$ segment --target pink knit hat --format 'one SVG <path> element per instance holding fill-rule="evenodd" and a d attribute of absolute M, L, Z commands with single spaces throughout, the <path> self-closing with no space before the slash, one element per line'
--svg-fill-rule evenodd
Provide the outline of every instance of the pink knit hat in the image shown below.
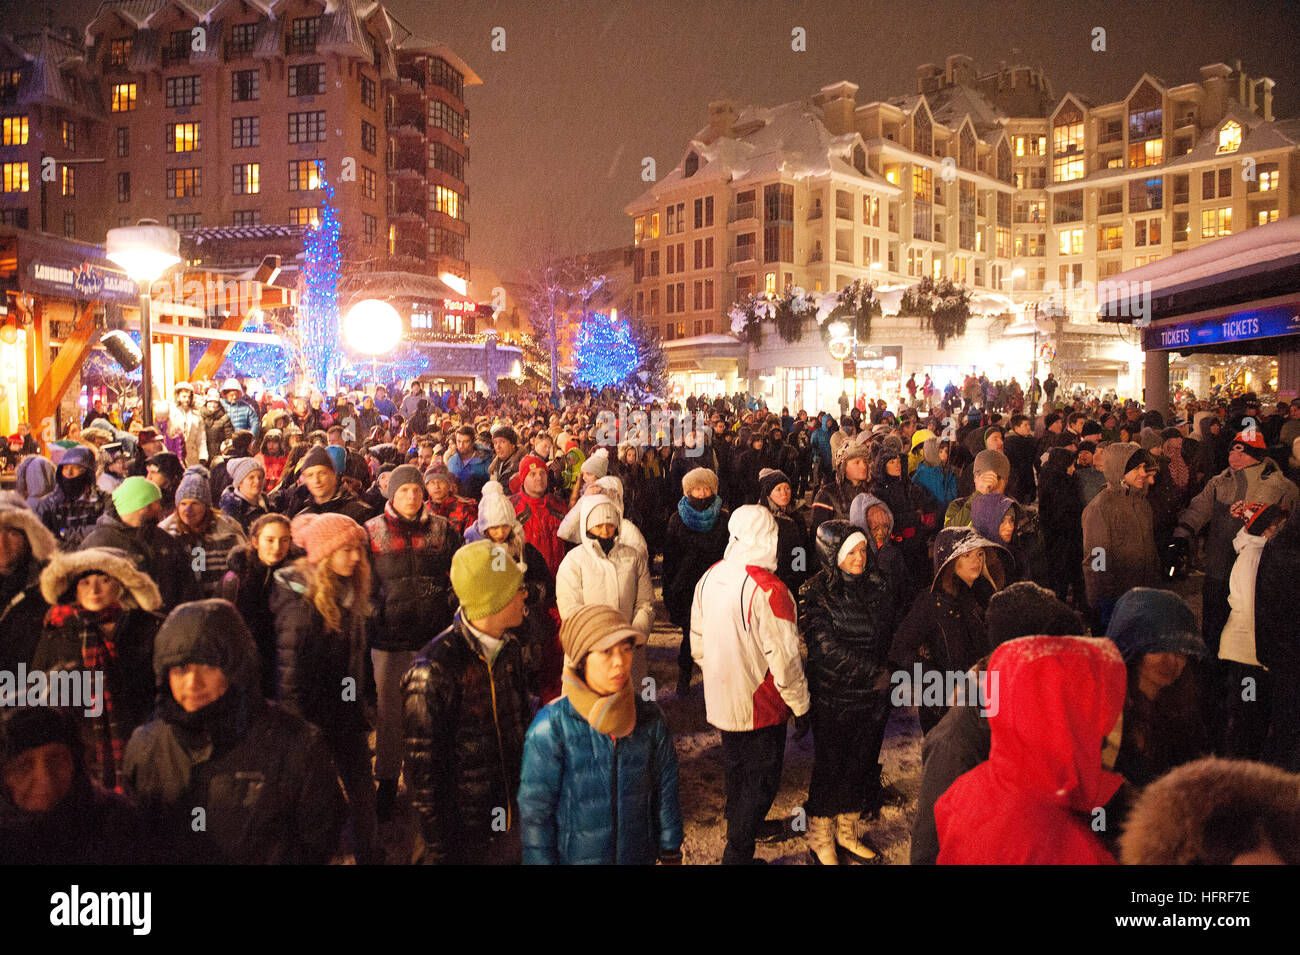
<path fill-rule="evenodd" d="M 304 513 L 294 518 L 291 523 L 291 533 L 294 544 L 305 550 L 308 561 L 314 564 L 322 563 L 340 548 L 351 545 L 365 548 L 368 540 L 365 530 L 353 519 L 343 514 L 331 513 L 322 514 Z"/>

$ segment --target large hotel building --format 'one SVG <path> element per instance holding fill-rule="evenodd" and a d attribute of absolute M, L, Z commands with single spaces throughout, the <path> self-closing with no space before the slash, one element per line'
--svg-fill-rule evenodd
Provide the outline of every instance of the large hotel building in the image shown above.
<path fill-rule="evenodd" d="M 290 270 L 303 246 L 303 229 L 319 221 L 323 198 L 321 168 L 333 187 L 341 228 L 341 252 L 350 274 L 384 278 L 389 288 L 410 291 L 403 310 L 414 336 L 472 331 L 473 308 L 467 308 L 469 115 L 464 88 L 482 81 L 446 44 L 418 37 L 374 0 L 104 0 L 81 37 L 47 31 L 30 37 L 0 37 L 0 114 L 2 118 L 0 223 L 102 244 L 107 229 L 152 217 L 180 231 L 190 264 L 221 272 L 253 268 L 267 253 L 279 253 Z"/>
<path fill-rule="evenodd" d="M 843 388 L 892 395 L 911 371 L 944 380 L 974 369 L 1025 381 L 1035 354 L 1066 379 L 1138 393 L 1142 354 L 1132 334 L 1098 322 L 1086 296 L 1051 294 L 1056 288 L 1076 289 L 1224 236 L 1296 214 L 1299 202 L 1300 122 L 1273 119 L 1271 79 L 1248 76 L 1237 63 L 1204 65 L 1195 81 L 1173 85 L 1143 73 L 1121 101 L 1096 105 L 1072 93 L 1056 96 L 1043 70 L 1015 65 L 981 75 L 968 55 L 918 67 L 914 93 L 859 103 L 859 87 L 848 81 L 826 86 L 808 100 L 763 108 L 712 102 L 708 124 L 688 142 L 675 168 L 627 206 L 636 248 L 634 306 L 665 339 L 673 382 L 688 392 L 759 391 L 778 405 L 830 408 Z M 830 292 L 862 278 L 896 290 L 926 276 L 951 279 L 972 289 L 974 314 L 963 337 L 940 349 L 916 319 L 877 318 L 855 381 L 849 381 L 814 330 L 792 344 L 769 332 L 760 348 L 730 338 L 729 307 L 748 294 L 794 287 Z M 1039 310 L 1054 317 L 1040 337 L 1002 334 L 1010 323 L 1023 327 Z"/>

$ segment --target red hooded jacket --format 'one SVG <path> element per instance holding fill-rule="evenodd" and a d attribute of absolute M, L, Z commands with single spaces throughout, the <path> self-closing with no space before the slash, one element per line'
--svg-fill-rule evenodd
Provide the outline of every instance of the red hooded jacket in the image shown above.
<path fill-rule="evenodd" d="M 1100 638 L 1034 636 L 1010 641 L 994 651 L 988 669 L 988 718 L 992 739 L 989 759 L 958 778 L 935 805 L 940 864 L 1048 864 L 1087 865 L 1116 863 L 1090 826 L 1093 811 L 1107 803 L 1121 785 L 1123 778 L 1101 768 L 1102 742 L 1123 711 L 1127 672 L 1115 644 Z"/>

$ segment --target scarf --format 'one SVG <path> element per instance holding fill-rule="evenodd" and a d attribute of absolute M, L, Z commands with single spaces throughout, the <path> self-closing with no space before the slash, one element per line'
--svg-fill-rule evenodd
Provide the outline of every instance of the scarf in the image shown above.
<path fill-rule="evenodd" d="M 596 694 L 585 682 L 574 669 L 566 667 L 562 673 L 563 696 L 568 698 L 576 711 L 599 733 L 618 739 L 628 736 L 635 729 L 636 715 L 634 690 L 630 680 L 616 693 L 604 696 Z"/>
<path fill-rule="evenodd" d="M 1177 487 L 1182 489 L 1187 487 L 1189 480 L 1189 470 L 1185 461 L 1181 454 L 1175 454 L 1168 457 L 1170 475 Z"/>
<path fill-rule="evenodd" d="M 97 718 L 83 717 L 90 722 L 94 763 L 98 768 L 99 780 L 106 790 L 123 792 L 121 778 L 123 757 L 129 731 L 120 726 L 116 714 L 111 687 L 116 684 L 119 656 L 115 641 L 104 633 L 103 625 L 118 622 L 123 612 L 118 604 L 97 612 L 84 611 L 78 605 L 64 605 L 52 607 L 47 616 L 47 624 L 59 628 L 72 628 L 80 643 L 81 664 L 86 670 L 104 672 L 103 709 Z M 93 708 L 96 701 L 86 701 L 88 708 Z"/>
<path fill-rule="evenodd" d="M 678 501 L 678 514 L 683 523 L 689 530 L 699 533 L 708 533 L 713 529 L 721 510 L 721 498 L 715 494 L 713 502 L 709 507 L 702 511 L 695 510 L 690 503 L 690 499 L 684 496 Z"/>

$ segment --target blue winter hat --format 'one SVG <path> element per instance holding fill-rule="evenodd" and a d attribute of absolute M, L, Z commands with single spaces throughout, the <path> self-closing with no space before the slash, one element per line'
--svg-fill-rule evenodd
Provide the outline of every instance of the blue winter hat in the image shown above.
<path fill-rule="evenodd" d="M 342 474 L 346 464 L 346 449 L 340 446 L 334 446 L 332 445 L 325 448 L 326 452 L 329 456 L 333 464 L 336 473 Z"/>
<path fill-rule="evenodd" d="M 1188 605 L 1174 592 L 1152 588 L 1138 587 L 1125 592 L 1117 601 L 1105 636 L 1117 645 L 1126 664 L 1131 663 L 1150 653 L 1175 653 L 1198 656 L 1205 656 L 1207 649 L 1200 635 L 1195 615 Z"/>

